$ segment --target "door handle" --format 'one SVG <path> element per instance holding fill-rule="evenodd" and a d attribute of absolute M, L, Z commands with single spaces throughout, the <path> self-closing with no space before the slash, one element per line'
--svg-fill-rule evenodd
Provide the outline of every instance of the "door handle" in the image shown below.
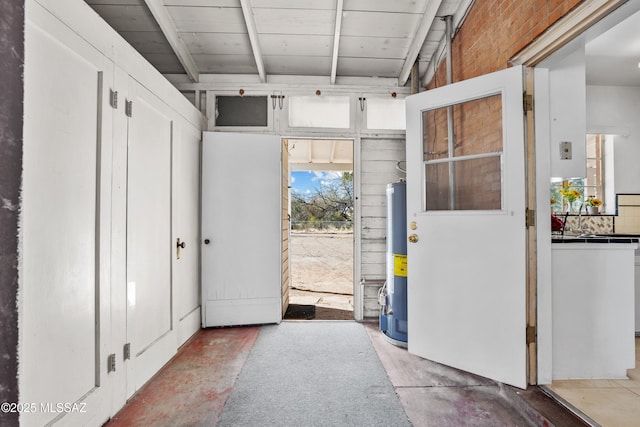
<path fill-rule="evenodd" d="M 180 254 L 182 248 L 183 250 L 186 246 L 186 244 L 185 242 L 181 242 L 180 238 L 177 238 L 176 249 L 176 255 L 177 259 L 180 259 Z"/>
<path fill-rule="evenodd" d="M 409 242 L 414 243 L 418 242 L 418 235 L 416 234 L 412 234 L 408 236 L 408 238 Z"/>

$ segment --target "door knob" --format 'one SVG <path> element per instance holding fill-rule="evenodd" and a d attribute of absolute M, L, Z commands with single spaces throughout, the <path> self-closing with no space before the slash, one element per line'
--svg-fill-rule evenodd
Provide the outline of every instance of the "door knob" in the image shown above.
<path fill-rule="evenodd" d="M 418 235 L 416 234 L 412 234 L 408 236 L 408 238 L 409 242 L 414 243 L 418 242 Z"/>
<path fill-rule="evenodd" d="M 176 247 L 177 248 L 176 253 L 176 258 L 179 259 L 180 259 L 180 251 L 186 247 L 186 243 L 180 241 L 180 238 L 177 238 Z"/>

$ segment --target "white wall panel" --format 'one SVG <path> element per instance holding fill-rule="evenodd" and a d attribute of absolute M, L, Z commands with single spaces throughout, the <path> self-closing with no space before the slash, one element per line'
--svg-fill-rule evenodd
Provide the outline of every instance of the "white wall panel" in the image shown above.
<path fill-rule="evenodd" d="M 106 418 L 106 396 L 99 386 L 106 375 L 106 354 L 99 335 L 105 331 L 109 304 L 107 299 L 109 282 L 108 255 L 104 256 L 102 251 L 108 247 L 109 211 L 108 198 L 100 198 L 100 188 L 109 193 L 108 165 L 104 170 L 107 176 L 101 177 L 100 159 L 110 147 L 108 140 L 101 144 L 110 126 L 103 97 L 111 79 L 109 62 L 82 40 L 65 28 L 42 21 L 42 10 L 31 8 L 27 19 L 26 32 L 23 183 L 22 189 L 20 303 L 21 308 L 20 343 L 20 398 L 23 403 L 80 402 L 94 404 L 93 417 L 103 422 Z M 21 425 L 45 425 L 62 413 L 39 410 L 21 414 Z M 101 241 L 101 232 L 107 236 Z"/>
<path fill-rule="evenodd" d="M 405 161 L 405 139 L 361 139 L 361 185 L 360 189 L 361 259 L 360 277 L 369 280 L 384 280 L 386 273 L 386 187 L 388 183 L 396 182 L 401 178 L 406 177 L 396 167 L 398 161 Z M 376 298 L 363 295 L 363 311 L 365 318 L 377 315 L 379 309 Z M 369 285 L 365 287 L 367 292 L 374 292 Z"/>
<path fill-rule="evenodd" d="M 83 2 L 62 2 L 55 0 L 27 0 L 25 91 L 25 145 L 20 278 L 20 393 L 22 402 L 87 402 L 84 414 L 35 413 L 22 416 L 21 425 L 101 425 L 125 403 L 127 382 L 138 386 L 157 372 L 183 342 L 199 327 L 197 234 L 199 142 L 202 116 L 189 102 Z M 171 260 L 176 246 L 171 233 L 171 144 L 184 142 L 185 151 L 175 159 L 188 176 L 176 194 L 178 224 L 184 224 L 194 244 L 177 288 L 171 288 Z M 127 313 L 127 232 L 155 235 L 133 253 L 129 273 L 147 265 L 147 274 L 158 287 L 134 294 L 140 313 Z M 141 362 L 134 368 L 122 356 L 129 321 L 132 335 L 147 344 L 147 350 L 133 347 Z M 127 191 L 132 189 L 139 207 L 165 206 L 127 224 Z M 132 182 L 127 182 L 127 160 L 142 164 L 145 169 L 131 174 Z M 123 110 L 126 99 L 135 101 L 131 129 Z M 119 91 L 118 108 L 109 107 L 109 90 Z M 107 359 L 113 353 L 117 368 L 108 374 Z M 127 159 L 127 137 L 135 143 L 132 158 Z M 166 252 L 165 260 L 158 262 L 157 252 Z M 182 335 L 176 334 L 176 324 Z"/>

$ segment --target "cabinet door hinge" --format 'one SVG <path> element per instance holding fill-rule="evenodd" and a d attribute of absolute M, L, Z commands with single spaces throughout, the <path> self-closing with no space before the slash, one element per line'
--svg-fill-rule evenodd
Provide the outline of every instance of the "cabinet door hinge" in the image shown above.
<path fill-rule="evenodd" d="M 526 344 L 528 345 L 534 343 L 536 343 L 537 339 L 537 330 L 536 326 L 528 325 L 526 329 Z"/>
<path fill-rule="evenodd" d="M 525 224 L 527 228 L 536 226 L 535 225 L 535 219 L 536 211 L 533 209 L 526 208 L 525 215 L 525 220 L 526 224 Z"/>
<path fill-rule="evenodd" d="M 528 111 L 529 112 L 533 111 L 533 96 L 525 92 L 523 95 L 523 108 L 525 115 Z"/>
<path fill-rule="evenodd" d="M 116 356 L 115 354 L 111 354 L 108 356 L 107 367 L 108 373 L 115 372 L 116 370 Z"/>
<path fill-rule="evenodd" d="M 110 89 L 109 101 L 110 105 L 113 109 L 117 109 L 118 107 L 118 92 Z"/>
<path fill-rule="evenodd" d="M 132 117 L 132 101 L 128 100 L 126 101 L 125 102 L 125 113 L 127 117 Z"/>
<path fill-rule="evenodd" d="M 123 360 L 130 360 L 131 358 L 131 345 L 130 343 L 126 343 L 124 346 L 123 351 Z"/>

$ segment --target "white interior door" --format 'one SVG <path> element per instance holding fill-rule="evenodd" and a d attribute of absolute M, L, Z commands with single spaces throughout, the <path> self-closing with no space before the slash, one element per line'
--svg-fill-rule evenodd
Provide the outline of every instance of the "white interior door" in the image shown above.
<path fill-rule="evenodd" d="M 211 132 L 205 132 L 203 138 L 202 193 L 202 281 L 203 327 L 234 325 L 276 323 L 282 320 L 281 289 L 281 137 L 273 135 L 260 135 Z"/>
<path fill-rule="evenodd" d="M 127 395 L 129 396 L 163 366 L 175 352 L 176 339 L 172 316 L 173 310 L 171 265 L 175 244 L 171 238 L 171 194 L 173 121 L 168 107 L 151 92 L 130 77 L 128 98 L 133 104 L 132 116 L 129 120 L 127 211 L 127 339 L 131 346 L 130 360 L 127 364 Z"/>
<path fill-rule="evenodd" d="M 407 195 L 408 235 L 414 235 L 417 241 L 408 245 L 408 350 L 422 357 L 519 387 L 526 388 L 526 275 L 524 118 L 522 105 L 523 73 L 521 66 L 509 69 L 421 93 L 407 98 Z"/>

